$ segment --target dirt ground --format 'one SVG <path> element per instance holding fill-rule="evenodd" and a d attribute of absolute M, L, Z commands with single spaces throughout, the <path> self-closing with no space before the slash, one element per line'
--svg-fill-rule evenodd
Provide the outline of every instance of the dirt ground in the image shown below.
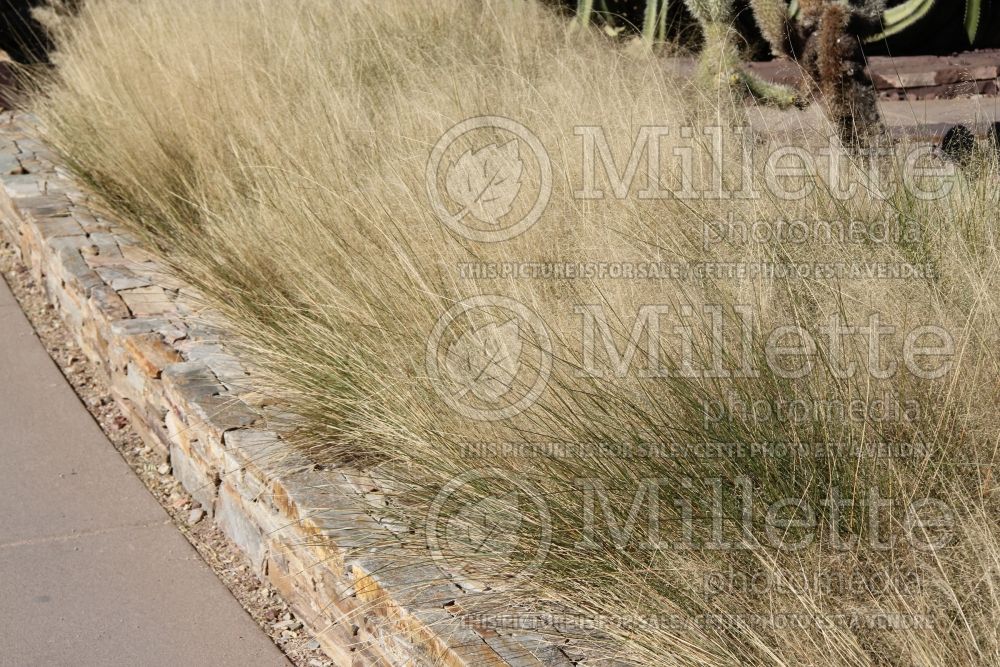
<path fill-rule="evenodd" d="M 210 520 L 170 473 L 169 467 L 146 446 L 110 397 L 104 379 L 76 345 L 40 286 L 20 262 L 10 244 L 0 241 L 0 271 L 49 354 L 118 452 L 167 512 L 176 526 L 249 614 L 296 667 L 323 667 L 332 664 L 272 586 L 259 579 L 252 571 L 249 560 Z"/>

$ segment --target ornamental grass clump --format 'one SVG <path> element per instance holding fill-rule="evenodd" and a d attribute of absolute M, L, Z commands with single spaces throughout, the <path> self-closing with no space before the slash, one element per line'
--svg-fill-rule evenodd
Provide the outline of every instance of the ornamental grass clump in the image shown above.
<path fill-rule="evenodd" d="M 57 33 L 56 66 L 33 105 L 46 137 L 98 199 L 201 295 L 255 370 L 254 382 L 283 407 L 289 439 L 322 467 L 361 469 L 383 493 L 365 511 L 400 529 L 400 541 L 379 549 L 388 566 L 428 562 L 459 590 L 467 622 L 500 625 L 513 614 L 570 651 L 642 665 L 992 665 L 1000 661 L 1000 559 L 996 484 L 998 341 L 997 165 L 990 161 L 974 174 L 958 172 L 919 146 L 897 145 L 860 155 L 839 145 L 834 126 L 785 135 L 741 127 L 758 114 L 742 100 L 678 78 L 653 57 L 633 53 L 529 0 L 324 3 L 220 0 L 192 3 L 91 1 Z"/>

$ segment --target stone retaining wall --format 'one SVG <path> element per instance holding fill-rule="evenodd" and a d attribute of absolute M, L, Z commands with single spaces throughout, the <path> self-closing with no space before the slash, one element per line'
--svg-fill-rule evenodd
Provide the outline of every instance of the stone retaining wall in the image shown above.
<path fill-rule="evenodd" d="M 448 610 L 461 608 L 462 589 L 444 580 L 437 568 L 427 565 L 389 566 L 378 557 L 396 538 L 393 532 L 358 510 L 359 480 L 350 470 L 319 470 L 267 428 L 269 413 L 280 410 L 252 387 L 252 378 L 240 360 L 227 353 L 218 336 L 199 315 L 198 296 L 176 280 L 119 225 L 92 212 L 85 196 L 32 131 L 30 117 L 3 112 L 0 117 L 0 235 L 12 244 L 46 292 L 85 354 L 105 371 L 113 396 L 146 443 L 169 462 L 176 477 L 222 529 L 251 558 L 257 573 L 275 586 L 337 665 L 573 665 L 566 654 L 532 635 L 510 636 L 459 622 Z"/>

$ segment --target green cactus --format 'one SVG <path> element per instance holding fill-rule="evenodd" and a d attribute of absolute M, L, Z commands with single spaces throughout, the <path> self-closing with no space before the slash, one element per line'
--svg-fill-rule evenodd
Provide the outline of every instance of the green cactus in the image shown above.
<path fill-rule="evenodd" d="M 671 0 L 646 0 L 641 27 L 641 39 L 646 45 L 651 47 L 655 42 L 666 42 L 668 7 Z M 601 0 L 600 5 L 600 10 L 594 11 L 594 0 L 575 0 L 576 8 L 574 26 L 581 27 L 588 26 L 596 16 L 610 34 L 616 34 L 622 31 L 624 27 L 616 24 L 614 13 L 611 9 L 622 4 Z"/>
<path fill-rule="evenodd" d="M 655 40 L 661 42 L 665 40 L 669 0 L 646 0 L 642 29 L 642 38 L 645 43 L 651 47 Z"/>
<path fill-rule="evenodd" d="M 882 129 L 878 116 L 874 89 L 864 67 L 864 55 L 859 45 L 861 41 L 871 42 L 902 34 L 923 19 L 938 5 L 936 0 L 907 0 L 888 8 L 883 0 L 750 0 L 756 23 L 776 56 L 794 55 L 810 76 L 810 86 L 822 99 L 832 120 L 837 124 L 845 141 L 854 144 L 863 143 Z M 964 0 L 964 22 L 970 45 L 975 43 L 984 9 L 982 0 Z"/>
<path fill-rule="evenodd" d="M 936 0 L 907 0 L 902 3 L 886 10 L 883 16 L 883 29 L 872 35 L 868 36 L 868 41 L 873 41 L 900 34 L 927 16 L 929 12 L 940 5 Z M 974 45 L 979 35 L 981 18 L 983 14 L 984 4 L 988 5 L 988 0 L 965 0 L 964 5 L 964 25 L 970 46 Z"/>
<path fill-rule="evenodd" d="M 772 51 L 775 55 L 785 56 L 789 55 L 788 46 L 789 37 L 788 32 L 788 25 L 790 10 L 789 4 L 784 0 L 749 0 L 755 20 L 765 39 L 771 47 Z"/>
<path fill-rule="evenodd" d="M 710 24 L 730 24 L 735 16 L 734 4 L 733 0 L 685 0 L 685 3 L 691 12 L 703 25 Z"/>
<path fill-rule="evenodd" d="M 934 8 L 937 0 L 907 0 L 901 4 L 886 9 L 882 16 L 881 29 L 874 34 L 866 36 L 866 41 L 875 41 L 902 33 L 922 19 Z"/>
<path fill-rule="evenodd" d="M 700 24 L 704 35 L 704 47 L 699 59 L 698 76 L 701 81 L 712 87 L 727 86 L 738 92 L 748 93 L 762 102 L 782 107 L 799 104 L 800 99 L 795 91 L 787 87 L 767 82 L 744 70 L 739 56 L 733 24 L 735 17 L 735 0 L 684 0 L 687 7 Z"/>
<path fill-rule="evenodd" d="M 877 28 L 864 36 L 865 41 L 872 42 L 902 34 L 922 20 L 933 10 L 943 5 L 937 0 L 905 0 L 900 3 L 884 9 L 880 14 Z M 989 7 L 989 0 L 966 0 L 962 5 L 964 12 L 964 24 L 969 44 L 974 45 L 979 37 L 981 22 L 985 7 Z M 791 0 L 790 4 L 782 0 L 763 0 L 763 4 L 787 4 L 789 8 L 789 17 L 794 20 L 798 18 L 801 4 L 799 0 Z M 755 5 L 754 10 L 756 20 L 762 21 Z M 758 4 L 752 0 L 751 4 Z"/>
<path fill-rule="evenodd" d="M 763 80 L 747 72 L 741 64 L 734 25 L 736 0 L 683 0 L 690 13 L 700 24 L 704 38 L 704 47 L 699 59 L 697 75 L 705 86 L 733 88 L 764 102 L 784 107 L 801 104 L 804 98 L 814 94 L 822 101 L 829 116 L 839 128 L 843 141 L 850 145 L 863 145 L 883 131 L 877 108 L 874 88 L 867 74 L 861 44 L 903 34 L 941 4 L 936 0 L 905 0 L 886 8 L 886 0 L 749 0 L 755 21 L 776 56 L 795 57 L 807 74 L 807 90 L 802 93 Z M 649 45 L 665 37 L 668 0 L 646 0 L 641 29 L 642 41 Z M 988 0 L 964 0 L 964 23 L 969 42 L 975 44 Z M 577 0 L 577 22 L 589 24 L 594 0 Z"/>
<path fill-rule="evenodd" d="M 884 132 L 878 111 L 874 87 L 866 70 L 861 40 L 881 25 L 886 12 L 884 0 L 801 0 L 790 5 L 782 0 L 769 0 L 769 22 L 775 24 L 775 13 L 783 6 L 787 17 L 780 39 L 775 39 L 776 27 L 769 28 L 772 49 L 778 54 L 793 54 L 808 76 L 806 83 L 808 90 L 820 99 L 830 120 L 837 126 L 842 140 L 847 146 L 865 146 Z"/>
<path fill-rule="evenodd" d="M 978 35 L 982 13 L 983 11 L 982 0 L 967 0 L 965 14 L 965 25 L 966 31 L 970 44 L 975 44 Z"/>
<path fill-rule="evenodd" d="M 659 14 L 657 40 L 661 42 L 666 41 L 669 9 L 670 0 L 661 0 L 661 8 Z"/>

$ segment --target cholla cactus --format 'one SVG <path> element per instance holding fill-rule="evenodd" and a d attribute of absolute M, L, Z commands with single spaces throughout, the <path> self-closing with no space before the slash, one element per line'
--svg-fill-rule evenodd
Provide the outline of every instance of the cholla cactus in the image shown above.
<path fill-rule="evenodd" d="M 734 15 L 734 0 L 684 0 L 690 11 L 700 24 L 704 35 L 704 46 L 700 61 L 699 74 L 707 84 L 718 76 L 728 80 L 739 67 L 739 58 L 734 40 L 730 34 Z"/>
<path fill-rule="evenodd" d="M 863 146 L 884 132 L 877 108 L 874 86 L 866 70 L 862 44 L 863 37 L 877 29 L 885 8 L 885 0 L 801 0 L 797 17 L 792 23 L 789 32 L 790 45 L 811 80 L 811 88 L 818 93 L 831 120 L 838 126 L 843 143 L 854 146 Z"/>
<path fill-rule="evenodd" d="M 778 56 L 789 56 L 789 39 L 788 24 L 790 16 L 789 3 L 785 0 L 749 0 L 757 24 L 762 34 L 769 44 L 774 54 Z"/>
<path fill-rule="evenodd" d="M 874 87 L 865 69 L 861 45 L 864 37 L 875 33 L 881 25 L 885 12 L 885 0 L 800 0 L 791 8 L 786 0 L 750 0 L 756 21 L 775 55 L 795 57 L 808 76 L 807 87 L 821 99 L 831 120 L 836 124 L 845 143 L 854 146 L 864 145 L 881 133 L 882 126 L 877 109 Z"/>
<path fill-rule="evenodd" d="M 703 24 L 730 24 L 735 17 L 734 0 L 685 0 L 685 3 L 693 15 Z"/>
<path fill-rule="evenodd" d="M 879 24 L 872 33 L 866 35 L 866 41 L 874 41 L 905 33 L 907 29 L 923 20 L 934 10 L 946 4 L 937 0 L 905 0 L 886 9 L 883 4 Z M 956 2 L 950 3 L 954 10 L 963 10 L 963 20 L 969 45 L 974 47 L 981 32 L 981 21 L 992 0 L 964 0 L 964 2 Z"/>
<path fill-rule="evenodd" d="M 700 58 L 699 76 L 706 84 L 727 86 L 744 91 L 765 102 L 785 107 L 800 103 L 798 95 L 791 89 L 767 82 L 743 70 L 735 40 L 733 22 L 735 18 L 735 0 L 685 0 L 685 4 L 701 25 L 704 34 L 705 44 Z"/>
<path fill-rule="evenodd" d="M 690 12 L 702 27 L 705 43 L 698 69 L 698 77 L 707 87 L 728 87 L 750 94 L 765 102 L 784 106 L 797 105 L 814 94 L 823 103 L 829 116 L 838 127 L 845 145 L 864 146 L 884 132 L 878 113 L 874 88 L 864 66 L 862 43 L 899 34 L 926 17 L 932 9 L 943 4 L 937 0 L 903 0 L 886 9 L 886 0 L 749 0 L 757 24 L 775 56 L 794 58 L 806 72 L 806 90 L 801 92 L 766 82 L 744 70 L 738 52 L 735 28 L 736 0 L 683 0 Z M 648 44 L 653 44 L 657 29 L 663 38 L 668 0 L 646 0 L 642 25 L 642 38 Z M 965 24 L 971 44 L 982 31 L 980 24 L 989 0 L 963 0 L 957 4 L 964 9 Z M 576 0 L 578 17 L 586 22 L 592 10 L 593 0 Z"/>

